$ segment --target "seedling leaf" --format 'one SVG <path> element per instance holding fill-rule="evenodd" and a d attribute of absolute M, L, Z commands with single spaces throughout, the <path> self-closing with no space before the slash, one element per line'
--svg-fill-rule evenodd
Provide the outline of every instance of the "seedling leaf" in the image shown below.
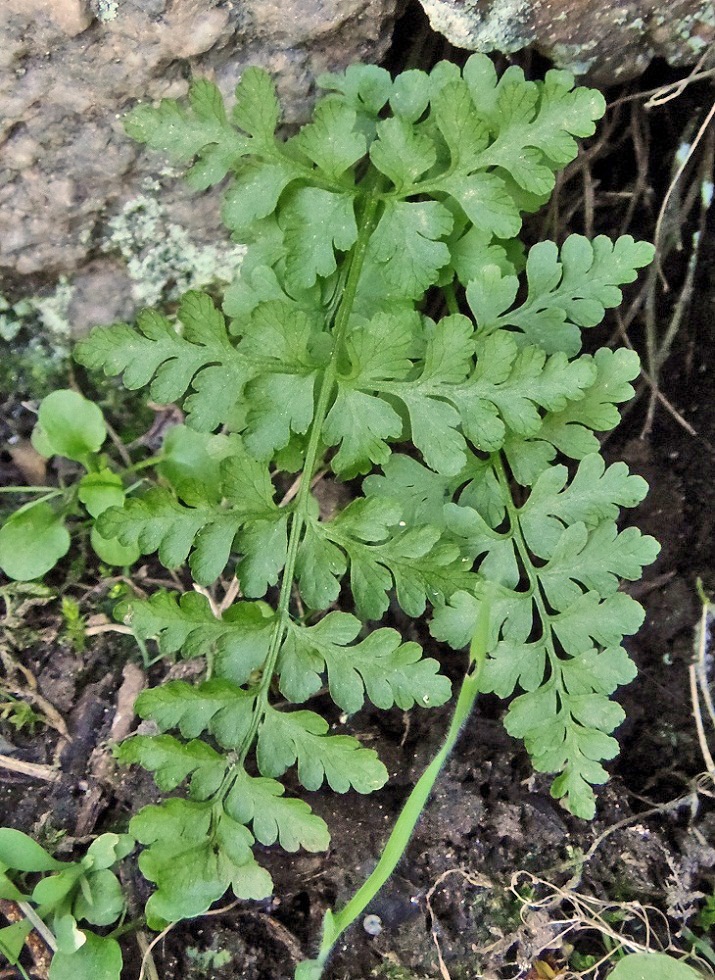
<path fill-rule="evenodd" d="M 72 389 L 55 390 L 45 397 L 40 404 L 38 415 L 38 422 L 33 433 L 33 443 L 42 455 L 59 455 L 85 464 L 91 455 L 98 452 L 106 437 L 106 428 L 100 408 Z"/>
<path fill-rule="evenodd" d="M 77 950 L 69 954 L 58 950 L 52 958 L 49 974 L 50 980 L 90 980 L 100 976 L 109 980 L 119 980 L 123 965 L 121 949 L 116 941 L 110 937 L 100 937 L 89 931 L 82 932 L 85 941 Z"/>
<path fill-rule="evenodd" d="M 684 961 L 663 953 L 655 952 L 629 954 L 617 962 L 613 970 L 609 975 L 610 980 L 702 980 L 703 975 Z"/>
<path fill-rule="evenodd" d="M 45 502 L 40 502 L 14 513 L 0 528 L 0 567 L 9 578 L 21 581 L 27 581 L 41 577 L 56 565 L 69 549 L 71 541 L 69 533 L 64 525 L 62 515 L 55 512 L 51 505 Z"/>

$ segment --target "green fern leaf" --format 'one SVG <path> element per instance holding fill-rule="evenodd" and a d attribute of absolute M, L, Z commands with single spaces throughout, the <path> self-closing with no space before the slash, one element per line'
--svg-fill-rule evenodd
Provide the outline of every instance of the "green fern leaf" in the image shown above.
<path fill-rule="evenodd" d="M 309 520 L 309 529 L 299 551 L 297 575 L 305 602 L 322 598 L 322 604 L 313 608 L 323 608 L 337 596 L 341 577 L 349 565 L 351 590 L 359 616 L 363 619 L 380 619 L 388 604 L 388 592 L 394 585 L 399 603 L 409 615 L 416 616 L 423 614 L 427 602 L 438 603 L 458 589 L 470 587 L 474 580 L 472 574 L 464 564 L 455 545 L 440 541 L 439 529 L 431 526 L 409 527 L 402 521 L 400 504 L 393 500 L 358 498 L 328 524 Z M 314 589 L 314 559 L 317 554 L 323 562 L 321 590 Z"/>
<path fill-rule="evenodd" d="M 217 752 L 204 742 L 198 739 L 187 742 L 182 742 L 169 735 L 153 736 L 136 735 L 126 740 L 114 750 L 116 758 L 124 764 L 139 764 L 144 768 L 153 772 L 158 788 L 165 792 L 172 791 L 191 775 L 190 793 L 193 799 L 204 800 L 212 796 L 220 785 L 227 768 L 227 762 L 224 756 Z"/>
<path fill-rule="evenodd" d="M 538 770 L 560 773 L 552 790 L 556 796 L 566 794 L 568 807 L 584 817 L 593 811 L 594 797 L 588 784 L 603 782 L 607 776 L 597 760 L 612 758 L 618 744 L 609 736 L 622 717 L 607 699 L 616 686 L 633 678 L 633 667 L 621 647 L 623 637 L 636 631 L 643 620 L 639 603 L 617 591 L 620 579 L 637 579 L 658 554 L 656 541 L 631 527 L 619 533 L 613 520 L 620 506 L 634 506 L 642 497 L 646 487 L 640 478 L 630 476 L 623 463 L 607 469 L 599 456 L 588 456 L 582 461 L 569 485 L 565 467 L 549 468 L 538 477 L 525 504 L 515 507 L 500 463 L 494 458 L 483 467 L 492 470 L 492 493 L 502 495 L 501 505 L 472 508 L 473 490 L 464 494 L 460 502 L 443 505 L 446 527 L 461 541 L 464 552 L 478 563 L 485 582 L 472 596 L 460 591 L 435 613 L 431 629 L 437 638 L 455 644 L 468 642 L 476 626 L 482 595 L 490 597 L 490 653 L 481 676 L 481 688 L 507 698 L 517 686 L 526 692 L 512 701 L 506 723 L 510 733 L 523 738 Z M 523 568 L 527 575 L 530 591 L 517 591 Z"/>
<path fill-rule="evenodd" d="M 607 309 L 618 306 L 622 300 L 620 285 L 634 281 L 638 269 L 648 264 L 653 258 L 653 247 L 626 235 L 613 242 L 603 235 L 591 241 L 579 235 L 570 235 L 559 250 L 553 242 L 539 242 L 529 252 L 526 265 L 528 296 L 521 305 L 511 308 L 517 293 L 518 281 L 515 275 L 485 264 L 467 287 L 467 299 L 480 328 L 489 332 L 506 326 L 519 328 L 530 343 L 536 344 L 549 354 L 559 351 L 571 356 L 579 352 L 581 344 L 581 328 L 595 326 L 601 322 Z"/>
<path fill-rule="evenodd" d="M 307 289 L 314 285 L 318 277 L 326 278 L 332 275 L 337 269 L 336 250 L 346 252 L 355 243 L 358 234 L 352 198 L 349 194 L 340 194 L 317 187 L 302 187 L 292 192 L 282 210 L 286 250 L 286 280 L 289 285 L 298 289 Z"/>
<path fill-rule="evenodd" d="M 284 797 L 285 789 L 278 781 L 267 778 L 250 776 L 241 768 L 225 800 L 225 808 L 230 817 L 242 824 L 252 823 L 253 834 L 260 843 L 269 846 L 278 841 L 283 849 L 289 852 L 296 852 L 300 847 L 312 852 L 326 851 L 331 839 L 327 826 L 322 818 L 311 812 L 310 807 L 303 800 Z"/>
<path fill-rule="evenodd" d="M 347 735 L 327 735 L 328 724 L 321 716 L 309 711 L 280 712 L 268 706 L 258 737 L 257 750 L 258 767 L 263 775 L 271 777 L 279 776 L 297 762 L 299 780 L 306 789 L 317 791 L 325 780 L 335 792 L 344 793 L 352 787 L 359 793 L 370 793 L 380 788 L 387 781 L 388 773 L 374 751 L 361 747 L 357 739 Z"/>
<path fill-rule="evenodd" d="M 102 514 L 97 526 L 104 537 L 116 537 L 124 545 L 138 549 L 143 555 L 157 551 L 160 561 L 168 568 L 179 567 L 191 552 L 189 564 L 197 582 L 209 584 L 219 576 L 228 562 L 236 536 L 241 531 L 238 548 L 243 554 L 238 569 L 244 591 L 250 597 L 262 596 L 268 587 L 276 582 L 284 563 L 287 545 L 287 512 L 274 504 L 272 483 L 266 467 L 237 448 L 235 453 L 220 465 L 223 492 L 230 505 L 227 509 L 217 509 L 211 501 L 197 501 L 194 507 L 183 504 L 167 489 L 154 487 L 142 496 L 128 499 L 123 506 L 110 508 Z"/>
<path fill-rule="evenodd" d="M 259 670 L 265 660 L 274 623 L 273 609 L 261 602 L 240 602 L 233 606 L 219 620 L 213 613 L 206 598 L 196 593 L 187 593 L 178 598 L 171 593 L 157 592 L 146 601 L 134 600 L 118 605 L 114 613 L 141 639 L 157 639 L 161 654 L 168 655 L 180 651 L 185 658 L 204 656 L 212 663 L 218 675 L 239 685 L 247 682 L 255 670 Z"/>
<path fill-rule="evenodd" d="M 395 704 L 407 711 L 416 704 L 423 707 L 442 704 L 449 699 L 451 688 L 447 679 L 438 674 L 439 664 L 431 658 L 423 658 L 421 649 L 417 643 L 402 643 L 399 632 L 389 629 L 376 630 L 358 644 L 349 646 L 357 637 L 361 627 L 360 621 L 349 613 L 331 612 L 313 627 L 291 625 L 282 649 L 278 667 L 281 692 L 294 703 L 305 700 L 317 691 L 322 683 L 322 675 L 326 670 L 332 699 L 346 712 L 354 713 L 363 706 L 365 694 L 378 707 L 388 709 Z"/>
<path fill-rule="evenodd" d="M 426 135 L 416 131 L 409 121 L 403 117 L 386 119 L 377 124 L 377 139 L 370 145 L 370 158 L 379 171 L 388 177 L 398 191 L 411 187 L 436 163 L 437 153 L 433 141 Z"/>
<path fill-rule="evenodd" d="M 233 122 L 252 138 L 251 148 L 256 150 L 273 151 L 275 144 L 275 131 L 279 123 L 281 111 L 273 81 L 267 72 L 257 67 L 249 67 L 243 73 L 235 91 L 236 101 L 231 114 Z"/>
<path fill-rule="evenodd" d="M 464 74 L 475 104 L 497 133 L 494 142 L 481 153 L 480 164 L 503 168 L 524 190 L 537 194 L 550 193 L 554 184 L 553 173 L 576 157 L 577 146 L 573 136 L 589 136 L 595 131 L 595 123 L 605 112 L 605 101 L 599 92 L 580 88 L 573 91 L 573 77 L 566 72 L 548 71 L 544 84 L 525 81 L 522 70 L 514 66 L 505 72 L 497 85 L 493 69 L 489 70 L 481 59 L 485 56 L 473 56 Z"/>
<path fill-rule="evenodd" d="M 354 109 L 329 98 L 317 104 L 312 123 L 305 126 L 289 145 L 297 147 L 312 161 L 322 173 L 333 179 L 338 179 L 365 155 L 367 149 L 365 135 L 356 129 L 357 115 Z"/>
<path fill-rule="evenodd" d="M 269 874 L 257 864 L 252 854 L 253 837 L 247 829 L 223 811 L 218 818 L 213 804 L 172 798 L 157 806 L 144 807 L 130 822 L 130 831 L 139 842 L 148 846 L 139 857 L 139 865 L 143 875 L 158 886 L 145 907 L 149 926 L 160 930 L 167 923 L 202 914 L 231 887 L 236 897 L 244 899 L 261 899 L 271 894 L 272 882 Z"/>
<path fill-rule="evenodd" d="M 190 172 L 189 178 L 197 189 L 203 189 L 221 180 L 249 150 L 250 142 L 229 124 L 221 94 L 217 87 L 206 79 L 199 79 L 193 83 L 189 91 L 189 108 L 184 108 L 172 100 L 162 100 L 157 108 L 144 105 L 137 106 L 126 118 L 124 124 L 126 131 L 132 138 L 166 154 L 173 160 L 187 162 L 200 155 L 199 159 Z"/>
<path fill-rule="evenodd" d="M 164 405 L 182 398 L 191 384 L 195 392 L 187 403 L 188 415 L 187 422 L 195 428 L 206 431 L 216 428 L 234 406 L 248 380 L 256 373 L 251 364 L 239 356 L 228 336 L 223 316 L 215 308 L 209 297 L 195 291 L 185 295 L 177 314 L 185 330 L 182 337 L 170 321 L 153 311 L 144 311 L 138 318 L 136 331 L 124 324 L 96 328 L 76 347 L 75 358 L 89 369 L 102 369 L 108 375 L 123 373 L 123 384 L 131 390 L 149 385 L 152 398 Z"/>
<path fill-rule="evenodd" d="M 566 525 L 582 521 L 589 527 L 594 527 L 604 520 L 616 520 L 621 507 L 632 508 L 643 500 L 647 492 L 647 484 L 641 477 L 629 474 L 625 463 L 615 463 L 607 467 L 602 457 L 596 453 L 583 457 L 569 483 L 566 466 L 553 466 L 541 473 L 532 488 L 528 499 L 520 510 L 520 522 L 526 538 L 535 553 L 551 554 Z"/>
<path fill-rule="evenodd" d="M 499 79 L 489 58 L 474 54 L 462 68 L 446 62 L 393 79 L 377 66 L 357 66 L 319 80 L 326 91 L 310 124 L 285 142 L 276 138 L 281 113 L 272 80 L 258 68 L 243 71 L 229 115 L 216 87 L 203 80 L 191 86 L 189 106 L 138 107 L 129 124 L 138 138 L 178 159 L 194 160 L 190 180 L 201 189 L 228 177 L 222 217 L 248 251 L 221 313 L 207 295 L 188 293 L 173 319 L 143 313 L 135 331 L 121 324 L 93 334 L 80 346 L 79 359 L 164 403 L 181 401 L 188 425 L 166 439 L 158 486 L 103 501 L 94 532 L 174 567 L 187 560 L 196 582 L 210 586 L 229 566 L 236 579 L 217 594 L 241 593 L 226 612 L 200 594 L 126 601 L 118 611 L 139 639 L 155 639 L 161 653 L 205 658 L 206 678 L 192 684 L 175 680 L 139 696 L 136 711 L 161 733 L 130 737 L 117 751 L 122 761 L 142 764 L 168 792 L 187 782 L 187 798 L 144 809 L 131 824 L 142 844 L 141 871 L 158 886 L 147 908 L 149 925 L 200 914 L 229 887 L 241 898 L 265 896 L 271 880 L 253 859 L 252 844 L 318 851 L 328 847 L 327 827 L 301 800 L 288 798 L 278 778 L 295 765 L 303 788 L 371 793 L 388 779 L 378 755 L 308 710 L 277 710 L 276 696 L 300 704 L 322 691 L 346 714 L 360 710 L 367 699 L 380 708 L 442 705 L 451 691 L 436 662 L 392 628 L 364 629 L 395 601 L 410 618 L 430 610 L 432 635 L 458 648 L 487 641 L 479 688 L 512 700 L 504 724 L 525 745 L 538 770 L 555 774 L 552 790 L 577 815 L 593 815 L 594 792 L 618 746 L 612 734 L 624 716 L 610 696 L 634 674 L 622 641 L 639 627 L 644 612 L 618 585 L 639 578 L 658 546 L 635 528 L 617 529 L 618 512 L 641 501 L 646 485 L 621 464 L 605 467 L 596 435 L 615 426 L 640 365 L 632 352 L 605 350 L 580 357 L 581 331 L 600 322 L 653 252 L 628 236 L 536 244 L 527 255 L 517 239 L 523 213 L 537 210 L 604 110 L 604 100 L 556 70 L 537 83 L 513 65 Z M 312 483 L 327 466 L 343 482 L 365 474 L 364 494 L 334 514 Z M 461 305 L 463 287 L 475 321 L 455 312 L 435 323 L 425 314 L 427 289 L 442 290 L 450 311 Z M 272 605 L 257 601 L 275 587 Z M 554 466 L 557 454 L 577 462 Z"/>
<path fill-rule="evenodd" d="M 448 210 L 437 201 L 416 202 L 388 201 L 382 216 L 370 241 L 369 250 L 371 257 L 378 265 L 387 283 L 398 287 L 402 295 L 412 298 L 420 297 L 437 279 L 439 270 L 449 262 L 449 249 L 442 239 L 448 235 L 452 228 L 453 219 Z M 400 248 L 395 247 L 396 242 L 400 242 Z"/>
<path fill-rule="evenodd" d="M 323 73 L 317 79 L 317 83 L 322 89 L 341 94 L 340 99 L 360 113 L 377 117 L 392 93 L 393 84 L 389 72 L 384 68 L 374 65 L 351 65 L 342 73 Z"/>
<path fill-rule="evenodd" d="M 539 438 L 549 442 L 571 459 L 580 459 L 599 450 L 600 445 L 594 433 L 612 430 L 620 420 L 620 415 L 616 406 L 631 399 L 635 391 L 629 382 L 639 375 L 640 367 L 639 358 L 634 351 L 623 348 L 613 351 L 606 348 L 597 351 L 593 358 L 597 372 L 596 379 L 586 391 L 581 401 L 569 403 L 563 410 L 547 415 L 539 433 Z"/>
<path fill-rule="evenodd" d="M 210 733 L 223 748 L 237 748 L 250 728 L 254 706 L 254 694 L 225 679 L 215 678 L 194 686 L 183 681 L 171 681 L 159 687 L 146 690 L 139 695 L 135 707 L 139 717 L 153 721 L 162 732 L 177 728 L 185 739 L 196 739 L 204 732 Z M 131 761 L 138 761 L 146 768 L 155 768 L 140 758 Z"/>

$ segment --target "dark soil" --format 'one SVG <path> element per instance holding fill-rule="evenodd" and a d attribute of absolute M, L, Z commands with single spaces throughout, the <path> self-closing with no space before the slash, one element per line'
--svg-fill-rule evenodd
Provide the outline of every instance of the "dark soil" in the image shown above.
<path fill-rule="evenodd" d="M 522 746 L 506 735 L 501 723 L 502 703 L 483 698 L 440 781 L 401 866 L 369 911 L 379 917 L 377 936 L 356 925 L 339 946 L 328 973 L 331 980 L 447 978 L 531 978 L 575 975 L 607 955 L 617 934 L 655 948 L 691 949 L 691 931 L 707 941 L 696 914 L 715 889 L 715 807 L 694 717 L 689 674 L 702 607 L 695 583 L 715 592 L 715 370 L 713 363 L 715 228 L 704 220 L 695 280 L 688 286 L 686 268 L 701 215 L 696 194 L 688 207 L 687 193 L 708 167 L 707 136 L 682 181 L 662 255 L 667 288 L 654 284 L 656 319 L 661 338 L 678 302 L 684 305 L 682 321 L 658 381 L 661 396 L 648 416 L 651 387 L 644 381 L 622 428 L 604 447 L 609 460 L 624 459 L 650 482 L 651 494 L 632 519 L 662 542 L 661 556 L 632 591 L 647 610 L 645 626 L 627 645 L 639 668 L 639 678 L 620 694 L 628 717 L 618 734 L 622 748 L 591 824 L 576 820 L 548 796 L 548 779 L 533 774 Z M 145 679 L 130 638 L 103 632 L 73 647 L 54 600 L 21 596 L 11 603 L 0 644 L 7 677 L 26 693 L 32 684 L 12 663 L 24 664 L 69 734 L 47 727 L 19 732 L 0 718 L 0 754 L 47 767 L 59 762 L 61 778 L 54 782 L 5 771 L 0 786 L 0 823 L 20 828 L 68 853 L 98 832 L 124 828 L 131 813 L 157 796 L 150 777 L 114 767 L 105 746 L 128 725 L 127 706 Z M 172 929 L 152 951 L 162 980 L 289 980 L 297 960 L 315 948 L 324 909 L 346 900 L 370 872 L 408 792 L 437 749 L 448 724 L 450 707 L 423 713 L 363 711 L 343 727 L 379 749 L 392 777 L 386 789 L 372 797 L 315 793 L 309 802 L 331 827 L 332 843 L 328 855 L 259 853 L 277 883 L 273 902 L 234 903 Z M 713 97 L 708 81 L 690 86 L 676 99 L 646 114 L 643 92 L 669 82 L 676 74 L 658 65 L 640 83 L 607 94 L 610 101 L 629 98 L 610 113 L 606 137 L 561 183 L 557 209 L 533 220 L 528 234 L 564 237 L 572 231 L 653 238 L 657 213 L 668 186 L 675 152 L 689 120 L 696 130 Z M 423 64 L 449 53 L 410 9 L 396 36 L 393 68 L 418 55 Z M 110 612 L 109 583 L 98 583 L 78 564 L 63 586 L 84 613 Z M 644 351 L 644 303 L 629 323 L 613 317 L 588 341 L 621 343 L 624 326 L 635 348 Z M 6 397 L 5 435 L 26 435 L 31 422 L 14 395 Z M 425 633 L 425 643 L 456 680 L 464 665 L 459 657 L 436 647 Z M 126 978 L 138 977 L 141 954 L 134 937 L 124 939 Z M 149 892 L 140 874 L 128 872 L 126 882 L 137 912 Z M 7 453 L 0 462 L 0 482 L 25 482 Z M 630 199 L 636 197 L 627 229 L 621 226 Z M 151 667 L 151 680 L 166 676 L 166 665 Z M 586 174 L 595 198 L 589 203 L 583 195 Z M 409 41 L 421 37 L 418 53 Z M 605 966 L 589 975 L 605 977 Z"/>

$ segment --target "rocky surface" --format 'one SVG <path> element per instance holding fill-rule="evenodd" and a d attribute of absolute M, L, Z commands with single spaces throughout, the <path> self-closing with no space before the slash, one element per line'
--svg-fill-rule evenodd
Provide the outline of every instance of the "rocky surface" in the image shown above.
<path fill-rule="evenodd" d="M 320 72 L 340 70 L 356 60 L 379 61 L 386 53 L 400 0 L 106 0 L 2 0 L 0 7 L 0 249 L 0 293 L 30 294 L 33 289 L 69 274 L 76 288 L 70 311 L 74 327 L 81 329 L 97 321 L 99 288 L 106 318 L 126 315 L 133 304 L 156 301 L 156 294 L 183 280 L 187 257 L 203 266 L 236 264 L 237 254 L 228 242 L 216 255 L 218 221 L 215 195 L 194 196 L 165 171 L 160 185 L 148 179 L 161 171 L 162 160 L 139 149 L 123 132 L 120 116 L 138 101 L 183 96 L 193 74 L 211 77 L 228 96 L 246 65 L 263 65 L 276 79 L 289 124 L 306 120 L 314 97 L 314 79 Z M 148 265 L 153 276 L 146 297 L 137 275 L 146 275 Z M 147 220 L 159 234 L 155 242 L 146 244 Z"/>
<path fill-rule="evenodd" d="M 673 66 L 689 65 L 697 61 L 715 43 L 715 2 L 709 0 L 622 0 L 526 0 L 420 0 L 434 30 L 442 33 L 457 47 L 485 52 L 498 51 L 508 53 L 532 46 L 559 66 L 596 84 L 606 85 L 624 81 L 639 75 L 655 56 L 664 58 Z"/>
<path fill-rule="evenodd" d="M 245 66 L 263 65 L 276 79 L 288 124 L 299 124 L 308 117 L 315 95 L 315 76 L 322 72 L 340 70 L 356 60 L 379 62 L 388 54 L 395 22 L 407 0 L 0 0 L 0 267 L 0 338 L 8 339 L 16 325 L 7 326 L 3 294 L 11 304 L 27 298 L 43 329 L 49 324 L 43 310 L 51 304 L 53 334 L 82 332 L 95 323 L 132 316 L 138 307 L 172 299 L 185 288 L 230 280 L 242 254 L 228 239 L 218 217 L 217 193 L 193 194 L 155 153 L 146 153 L 125 135 L 120 118 L 139 101 L 183 96 L 193 75 L 210 76 L 229 97 Z M 638 75 L 656 54 L 682 65 L 696 61 L 715 40 L 715 0 L 601 0 L 420 0 L 434 27 L 459 48 L 512 52 L 530 44 L 561 65 L 599 85 Z M 408 43 L 416 19 L 404 18 L 400 43 Z M 54 315 L 61 299 L 62 317 Z"/>

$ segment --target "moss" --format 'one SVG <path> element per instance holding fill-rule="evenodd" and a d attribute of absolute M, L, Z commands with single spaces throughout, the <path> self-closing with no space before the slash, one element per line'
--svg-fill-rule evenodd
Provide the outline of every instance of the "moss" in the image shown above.
<path fill-rule="evenodd" d="M 4 352 L 0 364 L 0 392 L 20 394 L 32 398 L 43 398 L 65 378 L 71 343 L 71 331 L 68 311 L 74 289 L 65 276 L 61 277 L 56 287 L 49 295 L 29 297 L 13 302 L 0 295 L 0 338 L 13 346 Z"/>
<path fill-rule="evenodd" d="M 0 337 L 7 341 L 14 340 L 25 326 L 38 326 L 49 334 L 54 342 L 67 348 L 70 336 L 69 308 L 73 292 L 73 288 L 67 278 L 62 276 L 53 292 L 46 296 L 32 296 L 12 303 L 0 294 Z"/>
<path fill-rule="evenodd" d="M 203 974 L 207 976 L 214 976 L 213 971 L 221 968 L 229 964 L 233 958 L 231 953 L 227 950 L 223 949 L 218 949 L 213 946 L 205 950 L 200 950 L 196 947 L 189 946 L 186 951 L 188 959 L 194 963 L 198 974 Z"/>

